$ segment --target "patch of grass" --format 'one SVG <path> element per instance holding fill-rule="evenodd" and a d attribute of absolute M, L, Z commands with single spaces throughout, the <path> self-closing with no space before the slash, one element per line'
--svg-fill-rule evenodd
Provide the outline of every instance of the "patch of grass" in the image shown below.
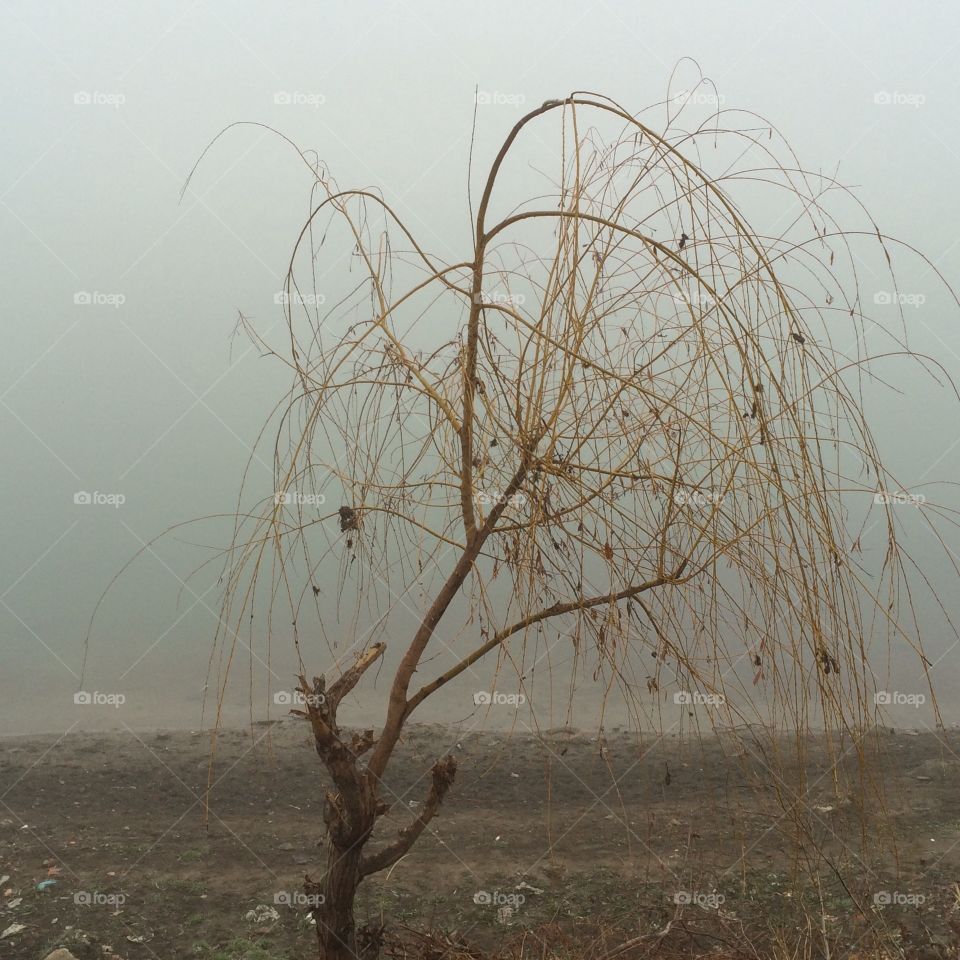
<path fill-rule="evenodd" d="M 195 953 L 207 960 L 290 960 L 290 954 L 285 950 L 279 951 L 273 948 L 266 947 L 259 943 L 242 938 L 235 938 L 224 945 L 213 948 L 204 943 L 195 944 L 194 949 Z"/>
<path fill-rule="evenodd" d="M 203 884 L 196 880 L 164 877 L 157 880 L 154 884 L 157 889 L 163 893 L 179 893 L 185 895 L 196 896 L 204 892 Z"/>

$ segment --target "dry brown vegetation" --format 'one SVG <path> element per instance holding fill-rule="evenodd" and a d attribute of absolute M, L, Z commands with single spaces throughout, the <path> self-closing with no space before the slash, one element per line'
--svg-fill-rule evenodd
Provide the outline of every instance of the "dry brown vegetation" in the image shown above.
<path fill-rule="evenodd" d="M 910 357 L 903 336 L 873 324 L 858 287 L 855 245 L 873 246 L 892 268 L 894 245 L 833 179 L 806 171 L 773 127 L 757 117 L 712 114 L 688 131 L 678 106 L 655 128 L 606 96 L 579 91 L 533 110 L 514 125 L 488 170 L 472 218 L 472 245 L 454 262 L 432 255 L 376 190 L 341 189 L 317 160 L 300 153 L 314 178 L 315 204 L 298 238 L 286 282 L 288 339 L 282 349 L 248 333 L 290 368 L 293 386 L 280 411 L 275 448 L 276 491 L 343 488 L 339 510 L 269 496 L 256 511 L 240 514 L 225 576 L 220 652 L 226 668 L 256 613 L 268 634 L 291 624 L 302 664 L 302 709 L 330 784 L 323 813 L 331 851 L 324 876 L 309 880 L 322 958 L 340 960 L 360 954 L 352 903 L 362 878 L 392 866 L 409 851 L 455 784 L 456 762 L 438 756 L 418 813 L 391 836 L 377 828 L 390 804 L 382 783 L 405 725 L 425 698 L 475 668 L 524 684 L 530 666 L 558 643 L 591 661 L 604 694 L 634 704 L 638 725 L 665 723 L 662 711 L 640 706 L 672 681 L 710 703 L 709 724 L 749 731 L 787 808 L 795 843 L 811 843 L 802 762 L 783 780 L 780 732 L 790 729 L 801 754 L 806 730 L 820 727 L 837 758 L 850 750 L 865 758 L 875 718 L 870 648 L 907 643 L 922 655 L 910 597 L 919 577 L 899 543 L 890 505 L 873 505 L 874 493 L 894 488 L 871 432 L 862 392 L 871 342 Z M 338 722 L 338 707 L 371 669 L 386 664 L 391 674 L 384 712 L 367 730 L 348 732 Z M 520 198 L 511 185 L 532 130 L 556 146 L 548 195 Z M 347 300 L 319 308 L 315 296 L 317 263 L 347 250 L 355 287 Z M 367 611 L 372 626 L 357 637 L 323 613 L 330 585 L 347 615 Z M 883 540 L 883 561 L 868 573 L 855 551 L 870 531 Z M 415 588 L 426 603 L 411 629 L 397 600 Z M 866 762 L 837 793 L 876 791 Z M 435 944 L 418 946 L 417 957 L 471 956 Z M 595 956 L 645 956 L 638 941 L 632 950 Z M 429 666 L 439 648 L 447 658 L 441 670 Z M 422 346 L 422 325 L 438 331 Z M 934 361 L 913 357 L 937 376 Z"/>

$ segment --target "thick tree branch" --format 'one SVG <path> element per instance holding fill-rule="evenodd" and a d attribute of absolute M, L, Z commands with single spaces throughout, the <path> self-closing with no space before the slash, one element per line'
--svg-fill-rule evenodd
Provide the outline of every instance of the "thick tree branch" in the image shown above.
<path fill-rule="evenodd" d="M 382 643 L 374 643 L 359 654 L 353 664 L 328 688 L 326 697 L 328 709 L 335 715 L 340 702 L 357 684 L 365 671 L 383 655 L 386 645 Z"/>
<path fill-rule="evenodd" d="M 365 671 L 383 655 L 384 643 L 376 643 L 361 652 L 353 664 L 327 690 L 324 676 L 314 678 L 312 686 L 301 674 L 300 688 L 304 698 L 305 711 L 291 711 L 310 720 L 314 736 L 316 750 L 339 792 L 326 792 L 323 817 L 331 836 L 341 845 L 353 841 L 367 831 L 374 820 L 369 807 L 374 798 L 366 777 L 357 762 L 358 756 L 367 750 L 373 742 L 372 730 L 353 736 L 349 746 L 341 737 L 336 718 L 337 709 L 343 697 L 356 686 Z"/>
<path fill-rule="evenodd" d="M 378 850 L 372 851 L 360 861 L 360 875 L 365 876 L 377 872 L 394 864 L 407 852 L 439 810 L 444 798 L 454 781 L 457 767 L 456 759 L 451 754 L 435 763 L 432 769 L 432 784 L 428 797 L 420 814 L 407 826 L 399 830 L 397 839 Z"/>
<path fill-rule="evenodd" d="M 529 452 L 525 451 L 523 461 L 500 500 L 493 508 L 473 539 L 468 544 L 447 580 L 435 598 L 397 669 L 391 690 L 387 715 L 381 735 L 375 746 L 367 767 L 369 775 L 377 779 L 382 776 L 401 731 L 407 712 L 407 695 L 410 683 L 421 657 L 441 618 L 468 576 L 478 555 L 506 507 L 511 496 L 519 489 L 527 474 L 530 464 Z"/>

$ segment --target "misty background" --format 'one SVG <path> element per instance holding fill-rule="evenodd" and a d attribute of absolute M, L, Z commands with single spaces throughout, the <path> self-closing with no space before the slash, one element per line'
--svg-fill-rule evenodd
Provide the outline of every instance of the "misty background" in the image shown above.
<path fill-rule="evenodd" d="M 241 120 L 267 124 L 318 156 L 341 186 L 377 188 L 433 254 L 459 260 L 471 250 L 466 178 L 476 88 L 480 88 L 473 167 L 474 197 L 507 131 L 526 111 L 578 88 L 606 93 L 633 111 L 665 98 L 674 68 L 673 95 L 699 82 L 692 56 L 716 86 L 722 108 L 755 111 L 782 130 L 805 166 L 851 185 L 885 232 L 921 249 L 949 283 L 960 287 L 960 198 L 953 182 L 960 155 L 958 50 L 960 10 L 938 5 L 911 11 L 893 2 L 652 5 L 618 2 L 505 4 L 297 3 L 278 8 L 263 3 L 64 4 L 3 3 L 0 198 L 4 348 L 0 353 L 0 403 L 5 495 L 0 502 L 0 732 L 19 733 L 128 725 L 133 728 L 199 726 L 219 602 L 216 566 L 188 575 L 228 541 L 244 467 L 264 421 L 289 387 L 289 373 L 236 333 L 239 312 L 266 338 L 282 343 L 283 306 L 277 302 L 294 241 L 309 211 L 311 174 L 286 143 L 263 128 L 238 126 L 211 148 L 181 199 L 180 190 L 205 147 L 225 125 Z M 959 403 L 913 366 L 891 361 L 874 369 L 902 392 L 871 384 L 865 399 L 881 451 L 905 488 L 956 509 L 960 499 L 950 486 L 960 467 Z M 904 255 L 895 262 L 910 343 L 960 380 L 960 313 L 930 266 Z M 242 649 L 224 719 L 237 724 L 252 717 L 284 714 L 266 693 L 292 687 L 294 659 L 276 638 L 268 666 L 263 638 L 254 636 L 253 659 Z M 919 613 L 945 720 L 959 721 L 960 659 L 935 605 L 925 596 Z M 906 547 L 939 589 L 948 614 L 956 613 L 957 584 L 940 551 L 907 505 L 902 512 Z M 873 258 L 857 264 L 867 312 L 892 322 L 891 285 Z M 348 250 L 328 250 L 319 262 L 317 287 L 331 301 L 352 285 Z M 472 703 L 451 692 L 417 710 L 416 719 L 477 721 Z M 891 663 L 891 688 L 910 694 L 926 690 L 915 660 L 897 655 Z M 273 488 L 269 444 L 253 460 L 247 486 L 266 497 Z M 145 546 L 108 595 L 94 625 L 83 684 L 84 637 L 97 600 L 115 575 Z M 80 689 L 125 696 L 122 710 L 105 704 L 78 709 L 72 697 Z M 928 722 L 928 713 L 904 704 L 888 713 L 897 727 Z M 384 674 L 365 703 L 345 704 L 345 718 L 365 718 L 384 691 Z M 600 698 L 585 693 L 579 723 L 596 722 Z M 329 658 L 319 641 L 310 672 L 321 673 Z M 564 695 L 543 726 L 565 722 Z M 332 513 L 342 501 L 339 489 L 322 490 Z M 543 189 L 542 175 L 529 169 L 530 191 Z M 491 711 L 487 724 L 507 725 L 506 713 Z M 185 520 L 214 518 L 157 535 Z M 477 676 L 465 689 L 485 689 Z"/>

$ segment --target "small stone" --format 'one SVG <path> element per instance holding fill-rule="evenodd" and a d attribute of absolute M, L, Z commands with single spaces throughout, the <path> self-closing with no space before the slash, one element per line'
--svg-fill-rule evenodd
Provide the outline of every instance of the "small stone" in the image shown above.
<path fill-rule="evenodd" d="M 44 960 L 78 960 L 71 952 L 64 948 L 58 948 L 48 955 Z"/>

